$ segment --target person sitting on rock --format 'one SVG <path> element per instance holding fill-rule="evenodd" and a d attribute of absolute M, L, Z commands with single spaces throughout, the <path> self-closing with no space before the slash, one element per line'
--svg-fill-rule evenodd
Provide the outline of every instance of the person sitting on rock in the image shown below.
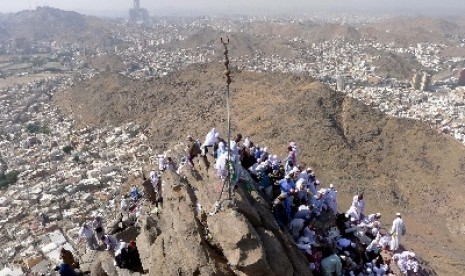
<path fill-rule="evenodd" d="M 200 150 L 201 148 L 201 153 L 204 157 L 208 152 L 208 148 L 213 148 L 215 143 L 216 139 L 218 133 L 215 128 L 213 128 L 207 133 L 204 143 L 201 145 Z"/>
<path fill-rule="evenodd" d="M 87 249 L 92 250 L 96 250 L 98 246 L 98 243 L 93 232 L 92 228 L 88 223 L 84 222 L 81 227 L 79 231 L 79 233 L 80 237 L 85 238 L 87 243 Z"/>
<path fill-rule="evenodd" d="M 111 250 L 115 250 L 118 246 L 119 244 L 115 237 L 111 235 L 103 235 L 101 238 L 102 242 L 106 245 L 106 249 L 107 251 Z"/>
<path fill-rule="evenodd" d="M 169 157 L 166 157 L 166 162 L 164 164 L 164 170 L 167 171 L 175 171 L 175 165 L 171 157 L 167 156 Z"/>
<path fill-rule="evenodd" d="M 58 271 L 59 275 L 62 276 L 77 276 L 77 274 L 74 269 L 67 264 L 66 263 L 62 263 L 54 269 L 56 270 L 54 271 Z"/>
<path fill-rule="evenodd" d="M 73 255 L 71 251 L 64 249 L 66 248 L 61 248 L 60 253 L 60 259 L 64 260 L 63 261 L 63 263 L 67 264 L 70 268 L 74 269 L 75 268 L 79 268 L 79 266 L 78 262 L 76 262 Z"/>

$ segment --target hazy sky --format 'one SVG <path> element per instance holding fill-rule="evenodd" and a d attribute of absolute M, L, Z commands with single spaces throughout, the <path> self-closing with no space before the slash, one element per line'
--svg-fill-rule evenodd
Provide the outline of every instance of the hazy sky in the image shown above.
<path fill-rule="evenodd" d="M 321 9 L 332 9 L 369 10 L 373 9 L 386 10 L 400 10 L 404 9 L 419 12 L 440 11 L 443 13 L 449 11 L 453 13 L 459 10 L 465 10 L 465 0 L 141 0 L 141 6 L 146 8 L 153 13 L 170 8 L 176 10 L 213 11 L 217 11 L 224 12 L 229 10 L 238 11 L 258 10 L 269 11 L 289 11 L 293 10 L 304 11 L 309 11 Z M 29 9 L 44 5 L 69 10 L 92 13 L 101 13 L 107 11 L 111 13 L 119 12 L 124 13 L 132 6 L 133 0 L 0 0 L 0 12 L 13 12 L 25 9 Z"/>

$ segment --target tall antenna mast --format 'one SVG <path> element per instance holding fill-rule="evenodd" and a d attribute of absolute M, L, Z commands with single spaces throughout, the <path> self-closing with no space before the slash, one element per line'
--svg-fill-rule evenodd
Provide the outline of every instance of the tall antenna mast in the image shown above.
<path fill-rule="evenodd" d="M 228 53 L 229 37 L 225 41 L 221 36 L 221 42 L 224 47 L 224 63 L 226 70 L 224 71 L 224 75 L 226 78 L 227 95 L 226 99 L 227 115 L 228 141 L 228 147 L 227 145 L 228 153 L 227 151 L 228 156 L 227 160 L 228 164 L 228 174 L 227 178 L 228 188 L 228 195 L 230 200 L 232 196 L 231 177 L 232 177 L 231 172 L 230 166 L 231 160 L 231 123 L 230 100 L 230 88 L 231 80 L 229 64 L 230 63 Z"/>

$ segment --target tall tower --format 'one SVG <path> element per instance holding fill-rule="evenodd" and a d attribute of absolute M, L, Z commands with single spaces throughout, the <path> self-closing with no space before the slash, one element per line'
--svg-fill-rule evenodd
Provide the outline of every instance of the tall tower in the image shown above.
<path fill-rule="evenodd" d="M 134 0 L 134 9 L 138 10 L 139 8 L 140 10 L 140 0 Z"/>

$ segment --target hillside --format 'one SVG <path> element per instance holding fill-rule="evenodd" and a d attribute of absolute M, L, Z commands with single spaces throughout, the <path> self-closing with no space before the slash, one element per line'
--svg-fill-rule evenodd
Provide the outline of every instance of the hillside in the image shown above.
<path fill-rule="evenodd" d="M 388 117 L 342 94 L 332 91 L 309 77 L 274 73 L 235 72 L 232 86 L 233 124 L 234 132 L 239 131 L 260 145 L 269 147 L 272 151 L 283 155 L 288 141 L 298 141 L 302 155 L 300 159 L 313 167 L 325 185 L 333 182 L 339 190 L 339 198 L 342 211 L 348 208 L 350 199 L 357 190 L 365 190 L 367 197 L 367 212 L 382 212 L 385 224 L 390 224 L 396 211 L 403 211 L 408 228 L 405 244 L 407 248 L 412 248 L 428 262 L 439 275 L 459 275 L 463 270 L 465 261 L 463 229 L 465 195 L 463 191 L 465 158 L 465 149 L 459 142 L 437 133 L 422 122 Z M 147 82 L 137 81 L 106 73 L 78 84 L 72 90 L 59 93 L 55 100 L 63 112 L 72 114 L 82 125 L 117 124 L 128 121 L 136 121 L 146 126 L 151 136 L 153 146 L 162 150 L 189 134 L 202 139 L 211 127 L 217 127 L 223 134 L 225 129 L 224 86 L 221 67 L 214 65 L 196 65 L 162 79 Z"/>
<path fill-rule="evenodd" d="M 289 40 L 294 38 L 299 37 L 311 42 L 319 42 L 336 39 L 343 39 L 350 41 L 357 41 L 362 37 L 360 32 L 352 26 L 332 23 L 324 23 L 320 24 L 310 21 L 306 21 L 299 23 L 288 23 L 284 24 L 280 23 L 269 23 L 257 22 L 251 23 L 249 27 L 252 34 L 258 35 L 269 34 L 285 38 Z"/>
<path fill-rule="evenodd" d="M 392 77 L 396 78 L 400 80 L 410 80 L 413 75 L 413 72 L 418 72 L 426 69 L 417 61 L 413 55 L 405 54 L 401 54 L 385 51 L 373 49 L 368 49 L 368 53 L 380 57 L 372 63 L 376 67 L 375 72 L 378 75 L 384 78 L 388 78 Z"/>
<path fill-rule="evenodd" d="M 32 40 L 57 40 L 64 39 L 72 41 L 89 38 L 110 30 L 106 22 L 95 17 L 87 16 L 74 12 L 61 10 L 48 7 L 38 7 L 34 10 L 25 10 L 17 13 L 3 15 L 0 19 L 0 40 L 24 38 Z"/>
<path fill-rule="evenodd" d="M 376 38 L 378 41 L 388 43 L 393 41 L 402 45 L 424 42 L 437 43 L 444 43 L 450 38 L 457 35 L 463 35 L 465 30 L 461 24 L 443 19 L 423 16 L 418 17 L 396 18 L 390 19 L 377 23 L 362 27 L 360 29 L 364 36 Z"/>
<path fill-rule="evenodd" d="M 230 50 L 235 52 L 239 56 L 252 56 L 256 54 L 256 49 L 259 49 L 265 55 L 278 55 L 285 58 L 289 58 L 296 57 L 297 53 L 296 51 L 286 45 L 287 41 L 281 38 L 272 38 L 265 36 L 254 35 L 243 33 L 228 33 L 227 35 L 232 40 L 238 42 L 233 45 L 231 45 Z M 175 48 L 190 48 L 194 49 L 198 47 L 204 47 L 217 45 L 219 37 L 225 36 L 225 33 L 208 27 L 188 35 L 187 39 L 183 41 L 178 41 L 166 44 L 161 47 L 172 49 Z"/>

